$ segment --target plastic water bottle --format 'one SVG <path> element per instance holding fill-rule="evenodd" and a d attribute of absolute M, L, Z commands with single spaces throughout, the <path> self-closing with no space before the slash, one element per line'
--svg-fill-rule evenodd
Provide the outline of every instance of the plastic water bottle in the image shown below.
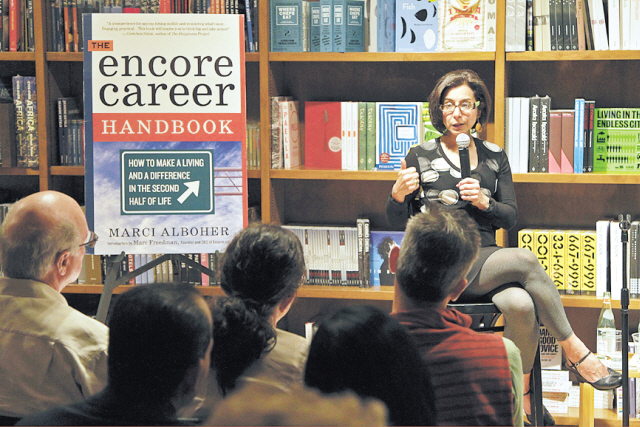
<path fill-rule="evenodd" d="M 605 292 L 603 299 L 603 305 L 600 314 L 597 327 L 597 343 L 596 350 L 598 354 L 603 356 L 616 351 L 616 329 L 614 315 L 611 306 L 611 296 L 609 292 Z"/>

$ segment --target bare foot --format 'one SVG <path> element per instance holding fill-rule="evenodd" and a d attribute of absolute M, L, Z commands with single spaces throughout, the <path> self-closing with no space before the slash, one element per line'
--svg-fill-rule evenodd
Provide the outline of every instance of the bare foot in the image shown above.
<path fill-rule="evenodd" d="M 594 382 L 605 376 L 609 375 L 608 370 L 600 360 L 592 353 L 585 359 L 581 362 L 577 368 L 583 378 L 589 382 Z M 571 360 L 572 363 L 577 362 L 579 359 L 575 361 Z"/>
<path fill-rule="evenodd" d="M 594 382 L 605 376 L 609 375 L 608 370 L 596 356 L 592 352 L 587 358 L 580 363 L 577 369 L 584 379 L 590 382 Z M 564 350 L 568 361 L 573 364 L 577 363 L 590 351 L 579 338 L 574 334 L 567 339 L 559 342 Z"/>

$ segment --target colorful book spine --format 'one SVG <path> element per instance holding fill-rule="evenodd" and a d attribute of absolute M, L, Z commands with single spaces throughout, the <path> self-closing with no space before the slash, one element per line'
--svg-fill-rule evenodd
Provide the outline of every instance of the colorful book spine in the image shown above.
<path fill-rule="evenodd" d="M 545 173 L 549 173 L 549 150 L 550 124 L 550 120 L 551 98 L 548 96 L 544 96 L 540 98 L 539 132 L 540 160 L 539 162 L 540 172 Z"/>
<path fill-rule="evenodd" d="M 27 167 L 32 168 L 37 168 L 39 165 L 39 154 L 37 108 L 37 101 L 36 78 L 32 76 L 24 77 L 24 98 L 25 120 L 25 133 L 27 153 L 26 152 L 27 162 Z"/>
<path fill-rule="evenodd" d="M 15 122 L 16 130 L 15 135 L 16 139 L 17 167 L 27 167 L 27 150 L 26 127 L 25 94 L 24 96 L 24 77 L 19 75 L 12 78 L 13 86 L 13 93 L 15 113 Z"/>
<path fill-rule="evenodd" d="M 348 52 L 365 52 L 365 1 L 356 0 L 358 1 L 351 0 L 346 2 L 346 28 L 345 51 Z"/>
<path fill-rule="evenodd" d="M 566 250 L 567 246 L 566 241 L 566 234 L 565 230 L 553 230 L 549 233 L 550 245 L 551 271 L 551 278 L 557 289 L 560 294 L 565 294 L 565 283 L 567 275 L 566 267 L 567 261 L 567 254 Z"/>
<path fill-rule="evenodd" d="M 565 293 L 569 295 L 576 295 L 580 294 L 581 284 L 581 266 L 580 262 L 581 256 L 581 232 L 577 230 L 570 230 L 566 232 L 567 238 L 567 278 L 565 290 Z"/>
<path fill-rule="evenodd" d="M 303 52 L 302 23 L 302 0 L 270 0 L 271 40 L 271 52 Z"/>
<path fill-rule="evenodd" d="M 367 117 L 367 132 L 366 149 L 367 153 L 366 164 L 366 169 L 371 170 L 375 169 L 376 135 L 376 102 L 367 102 L 367 109 L 366 113 Z"/>
<path fill-rule="evenodd" d="M 332 52 L 345 52 L 346 30 L 346 21 L 345 17 L 346 13 L 346 0 L 332 0 L 332 12 L 333 14 L 332 19 L 333 25 Z"/>
<path fill-rule="evenodd" d="M 320 5 L 318 1 L 313 1 L 315 2 L 310 2 L 310 23 L 309 32 L 310 30 L 309 41 L 310 45 L 309 52 L 320 52 L 320 26 L 321 22 Z"/>
<path fill-rule="evenodd" d="M 320 6 L 320 52 L 332 52 L 333 46 L 333 7 L 332 0 L 319 0 Z"/>
<path fill-rule="evenodd" d="M 534 252 L 539 262 L 549 277 L 552 277 L 551 269 L 550 232 L 552 230 L 544 229 L 540 229 L 534 231 Z"/>
<path fill-rule="evenodd" d="M 358 102 L 358 166 L 358 170 L 367 170 L 367 102 Z"/>
<path fill-rule="evenodd" d="M 596 295 L 596 278 L 597 254 L 596 231 L 589 230 L 581 233 L 581 256 L 580 260 L 581 264 L 581 276 L 580 291 L 581 295 Z"/>

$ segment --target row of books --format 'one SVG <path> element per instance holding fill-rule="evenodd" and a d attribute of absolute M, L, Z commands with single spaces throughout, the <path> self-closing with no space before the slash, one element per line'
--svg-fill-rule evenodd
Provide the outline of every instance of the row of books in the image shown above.
<path fill-rule="evenodd" d="M 220 264 L 222 256 L 221 252 L 209 253 L 183 254 L 188 258 L 210 269 L 215 273 L 213 277 L 188 266 L 183 260 L 171 259 L 165 261 L 129 280 L 128 285 L 139 285 L 157 283 L 186 283 L 198 286 L 220 286 Z M 77 284 L 103 284 L 109 270 L 111 260 L 109 256 L 99 255 L 85 255 L 81 272 Z M 121 277 L 157 259 L 162 254 L 127 254 L 121 261 L 119 270 L 116 277 Z"/>
<path fill-rule="evenodd" d="M 84 165 L 84 125 L 83 114 L 75 98 L 65 98 L 57 98 L 58 120 L 58 134 L 59 164 L 63 166 L 79 166 Z"/>
<path fill-rule="evenodd" d="M 542 172 L 561 173 L 618 172 L 640 172 L 640 151 L 636 144 L 640 134 L 640 109 L 632 108 L 595 108 L 595 101 L 576 97 L 573 109 L 551 109 L 551 98 L 547 96 L 535 97 L 507 97 L 505 112 L 505 147 L 513 173 Z"/>
<path fill-rule="evenodd" d="M 17 76 L 11 77 L 11 80 L 3 79 L 0 83 L 0 159 L 2 167 L 22 167 L 37 168 L 39 164 L 39 159 L 36 80 L 34 76 Z"/>
<path fill-rule="evenodd" d="M 542 377 L 543 405 L 553 414 L 567 414 L 570 408 L 580 408 L 580 387 L 573 384 L 570 380 L 569 371 L 563 370 L 542 369 Z M 616 409 L 620 400 L 617 398 L 619 393 L 615 390 L 594 390 L 594 409 Z"/>
<path fill-rule="evenodd" d="M 82 14 L 89 13 L 199 13 L 222 14 L 245 14 L 245 35 L 246 51 L 251 52 L 258 52 L 258 0 L 194 0 L 190 1 L 182 0 L 50 0 L 50 9 L 52 50 L 60 52 L 83 52 Z M 6 2 L 23 1 L 31 2 L 35 0 L 1 0 Z"/>
<path fill-rule="evenodd" d="M 304 163 L 307 168 L 346 170 L 399 170 L 401 161 L 407 154 L 411 146 L 441 136 L 431 123 L 428 102 L 365 102 L 335 101 L 306 101 L 304 105 L 305 122 L 304 127 L 304 145 L 300 141 L 300 125 L 298 121 L 299 103 L 289 97 L 273 97 L 271 104 L 271 141 L 272 169 L 292 168 Z"/>
<path fill-rule="evenodd" d="M 372 287 L 369 271 L 370 264 L 369 253 L 369 219 L 358 219 L 356 227 L 305 226 L 288 225 L 283 227 L 292 231 L 298 238 L 302 244 L 306 267 L 307 283 L 311 285 L 322 285 L 368 287 Z"/>
<path fill-rule="evenodd" d="M 640 4 L 632 0 L 506 0 L 506 22 L 505 35 L 506 51 L 511 51 L 614 50 L 636 50 L 640 48 Z"/>
<path fill-rule="evenodd" d="M 34 16 L 34 0 L 0 0 L 0 10 L 2 13 L 0 21 L 0 51 L 9 51 L 13 52 L 24 51 L 35 51 Z"/>
<path fill-rule="evenodd" d="M 602 219 L 596 222 L 596 230 L 535 229 L 531 228 L 521 229 L 518 233 L 518 247 L 530 250 L 536 255 L 540 263 L 551 278 L 560 294 L 577 295 L 594 295 L 601 298 L 605 291 L 610 291 L 613 299 L 620 299 L 623 278 L 624 274 L 631 299 L 640 299 L 640 259 L 638 255 L 640 248 L 640 221 L 632 221 L 628 232 L 627 271 L 623 274 L 622 232 L 619 221 Z"/>
<path fill-rule="evenodd" d="M 274 0 L 270 2 L 271 52 L 402 52 L 465 51 L 495 51 L 496 0 L 478 0 L 467 4 L 454 0 L 431 0 L 427 2 L 420 0 Z"/>

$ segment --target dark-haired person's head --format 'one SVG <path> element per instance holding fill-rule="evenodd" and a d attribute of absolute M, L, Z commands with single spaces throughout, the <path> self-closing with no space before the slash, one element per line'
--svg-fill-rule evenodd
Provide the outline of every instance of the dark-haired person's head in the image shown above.
<path fill-rule="evenodd" d="M 222 265 L 221 280 L 221 287 L 228 296 L 240 299 L 265 317 L 272 315 L 275 308 L 288 298 L 292 298 L 302 282 L 305 271 L 305 264 L 301 243 L 293 232 L 276 225 L 256 223 L 244 229 L 231 241 L 226 249 Z"/>
<path fill-rule="evenodd" d="M 480 237 L 476 224 L 465 211 L 456 209 L 448 210 L 437 206 L 433 206 L 425 212 L 420 213 L 409 219 L 395 269 L 398 287 L 405 296 L 414 302 L 432 304 L 441 302 L 459 287 L 461 292 L 466 288 L 466 276 L 479 251 Z M 463 280 L 464 286 L 460 285 Z"/>
<path fill-rule="evenodd" d="M 109 328 L 108 388 L 120 396 L 129 397 L 132 401 L 151 402 L 156 406 L 160 402 L 172 403 L 176 410 L 189 404 L 208 373 L 210 348 L 212 340 L 212 324 L 210 311 L 199 291 L 194 286 L 178 284 L 156 284 L 147 286 L 136 287 L 120 295 L 114 306 L 108 322 Z"/>
<path fill-rule="evenodd" d="M 390 425 L 434 425 L 436 421 L 433 392 L 428 372 L 412 339 L 400 324 L 384 312 L 372 306 L 360 305 L 344 308 L 321 321 L 311 343 L 304 378 L 305 384 L 326 393 L 334 393 L 350 390 L 363 397 L 375 397 L 387 405 Z"/>
<path fill-rule="evenodd" d="M 254 362 L 275 346 L 276 336 L 276 324 L 289 310 L 295 298 L 296 291 L 303 281 L 306 268 L 301 243 L 293 232 L 276 225 L 253 223 L 234 237 L 226 249 L 222 263 L 221 286 L 227 296 L 217 300 L 212 309 L 215 347 L 211 359 L 212 366 L 215 371 L 220 392 L 225 395 L 235 387 L 237 378 Z"/>
<path fill-rule="evenodd" d="M 439 132 L 446 133 L 447 129 L 443 120 L 443 113 L 440 107 L 442 106 L 446 96 L 450 90 L 462 86 L 467 86 L 473 91 L 476 101 L 479 101 L 478 110 L 478 117 L 477 121 L 483 126 L 487 124 L 491 107 L 492 99 L 489 91 L 485 84 L 475 71 L 467 69 L 462 69 L 449 72 L 440 78 L 428 98 L 429 104 L 429 110 L 432 124 Z"/>

